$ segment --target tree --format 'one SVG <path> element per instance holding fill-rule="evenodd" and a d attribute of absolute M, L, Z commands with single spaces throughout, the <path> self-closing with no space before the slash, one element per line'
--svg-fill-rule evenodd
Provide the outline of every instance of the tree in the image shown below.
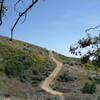
<path fill-rule="evenodd" d="M 85 63 L 86 63 L 90 60 L 91 60 L 93 64 L 100 67 L 100 34 L 97 34 L 99 35 L 92 37 L 94 36 L 92 36 L 88 33 L 87 33 L 87 37 L 85 38 L 80 39 L 75 45 L 71 46 L 70 47 L 70 51 L 72 54 L 79 55 L 83 57 L 81 59 L 82 62 Z M 82 56 L 82 51 L 81 49 L 84 49 L 84 47 L 86 51 L 87 49 L 87 53 L 86 53 Z M 100 27 L 100 24 L 99 26 L 92 28 L 87 29 L 86 32 L 88 32 L 88 31 L 92 29 L 96 29 Z"/>
<path fill-rule="evenodd" d="M 29 3 L 28 7 L 26 7 L 24 11 L 21 12 L 17 10 L 17 6 L 20 2 L 24 3 L 26 1 L 24 0 L 16 0 L 16 3 L 14 5 L 14 9 L 17 14 L 18 12 L 18 16 L 16 20 L 11 29 L 11 41 L 13 38 L 13 32 L 16 26 L 22 17 L 25 16 L 25 18 L 23 22 L 26 20 L 26 16 L 28 11 L 40 0 L 28 0 L 30 1 L 30 5 Z M 0 27 L 2 24 L 2 18 L 3 16 L 1 15 L 5 15 L 6 10 L 7 10 L 4 4 L 6 1 L 7 0 L 0 0 Z"/>

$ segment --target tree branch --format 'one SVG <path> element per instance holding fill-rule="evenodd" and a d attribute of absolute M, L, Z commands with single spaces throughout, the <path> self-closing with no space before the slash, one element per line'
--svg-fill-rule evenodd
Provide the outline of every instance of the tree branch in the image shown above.
<path fill-rule="evenodd" d="M 98 26 L 90 28 L 85 30 L 86 33 L 88 33 L 88 31 L 96 29 L 100 27 L 100 25 L 98 25 Z"/>
<path fill-rule="evenodd" d="M 2 24 L 2 12 L 3 8 L 4 0 L 2 0 L 0 3 L 1 3 L 0 8 L 0 27 Z"/>
<path fill-rule="evenodd" d="M 20 2 L 24 3 L 23 2 L 22 0 L 18 0 L 14 5 L 14 10 L 19 14 L 20 13 L 16 8 L 17 4 Z"/>
<path fill-rule="evenodd" d="M 21 17 L 27 13 L 38 1 L 39 0 L 33 0 L 33 2 L 27 7 L 29 8 L 24 9 L 26 10 L 21 13 L 20 14 L 14 24 L 12 28 L 11 29 L 11 41 L 13 38 L 13 32 Z"/>
<path fill-rule="evenodd" d="M 22 24 L 26 21 L 27 15 L 27 13 L 25 13 L 25 17 L 23 21 L 20 23 Z"/>

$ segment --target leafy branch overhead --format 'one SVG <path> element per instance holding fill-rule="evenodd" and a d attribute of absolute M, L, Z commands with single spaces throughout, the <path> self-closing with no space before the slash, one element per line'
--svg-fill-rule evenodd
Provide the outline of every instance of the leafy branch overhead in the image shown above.
<path fill-rule="evenodd" d="M 91 59 L 93 63 L 94 64 L 100 67 L 100 34 L 97 34 L 99 35 L 92 37 L 94 36 L 92 36 L 88 33 L 86 38 L 83 38 L 78 41 L 75 45 L 71 46 L 70 47 L 70 51 L 71 53 L 77 55 L 81 55 L 79 56 L 83 55 L 82 58 L 82 62 L 85 63 L 89 61 Z M 86 32 L 90 31 L 92 29 L 96 29 L 100 27 L 100 24 L 99 26 L 92 28 L 87 29 Z M 81 49 L 83 49 L 87 50 L 87 53 L 84 54 L 84 56 Z"/>
<path fill-rule="evenodd" d="M 30 0 L 31 3 L 27 6 L 29 7 L 26 7 L 24 11 L 20 12 L 17 10 L 17 6 L 21 1 L 22 3 L 26 1 L 24 0 L 16 0 L 16 4 L 15 2 L 14 7 L 15 12 L 19 13 L 18 14 L 18 16 L 16 20 L 11 29 L 11 41 L 13 38 L 13 32 L 16 26 L 22 17 L 25 16 L 25 18 L 23 22 L 26 20 L 26 16 L 28 11 L 40 0 Z M 5 13 L 7 9 L 4 4 L 6 1 L 7 0 L 0 0 L 0 27 L 2 24 L 2 18 L 3 16 L 1 15 L 5 15 Z"/>

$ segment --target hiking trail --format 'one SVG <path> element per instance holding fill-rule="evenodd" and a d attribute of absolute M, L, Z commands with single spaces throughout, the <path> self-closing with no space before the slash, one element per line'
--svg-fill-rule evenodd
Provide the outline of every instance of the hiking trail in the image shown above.
<path fill-rule="evenodd" d="M 51 83 L 52 85 L 53 80 L 54 80 L 61 70 L 63 66 L 63 64 L 56 59 L 54 57 L 52 51 L 50 51 L 50 56 L 56 64 L 56 67 L 50 75 L 45 79 L 41 85 L 41 88 L 47 92 L 51 94 L 56 96 L 60 96 L 60 98 L 63 97 L 63 93 L 52 89 L 50 86 Z"/>

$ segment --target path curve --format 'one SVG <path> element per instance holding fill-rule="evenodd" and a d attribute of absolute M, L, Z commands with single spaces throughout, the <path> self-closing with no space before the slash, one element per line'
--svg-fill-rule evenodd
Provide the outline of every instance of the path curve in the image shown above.
<path fill-rule="evenodd" d="M 57 65 L 53 72 L 45 79 L 41 85 L 41 88 L 47 92 L 53 95 L 58 96 L 62 96 L 64 94 L 62 92 L 56 91 L 51 88 L 50 85 L 57 75 L 58 75 L 62 68 L 63 67 L 61 62 L 60 62 L 54 58 L 52 51 L 50 51 L 50 56 L 56 64 Z"/>

